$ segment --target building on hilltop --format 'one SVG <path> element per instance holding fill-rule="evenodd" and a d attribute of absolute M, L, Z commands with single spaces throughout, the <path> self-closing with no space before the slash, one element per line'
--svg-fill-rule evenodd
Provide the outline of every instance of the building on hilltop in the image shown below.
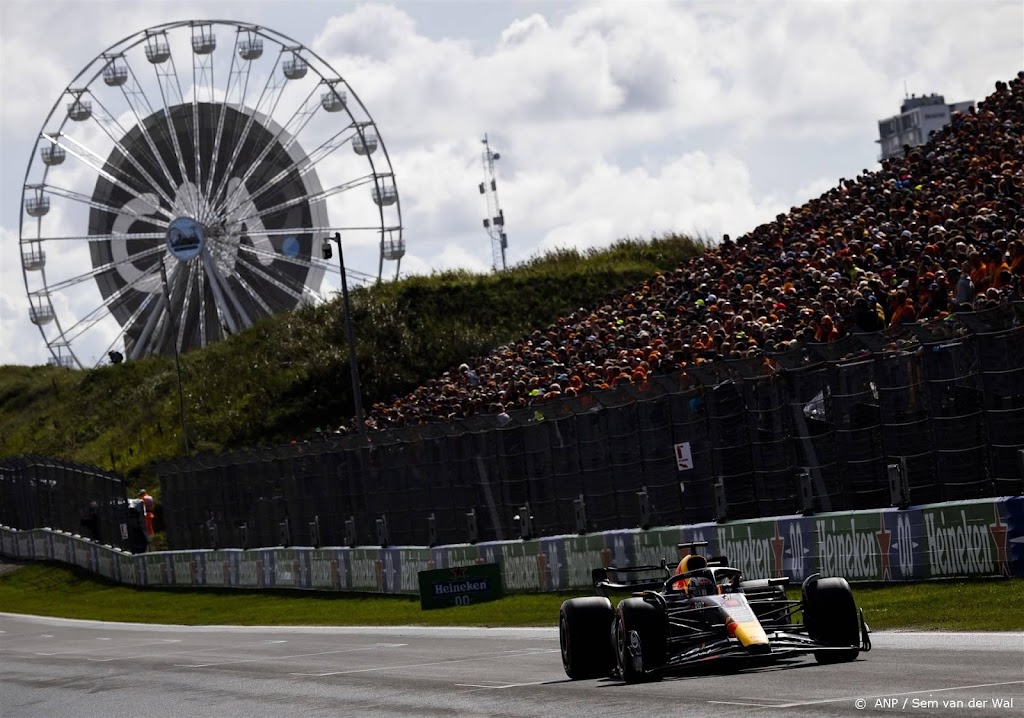
<path fill-rule="evenodd" d="M 957 103 L 947 104 L 943 95 L 932 94 L 919 96 L 913 95 L 905 98 L 900 108 L 900 114 L 879 121 L 880 160 L 885 160 L 902 154 L 904 145 L 914 147 L 928 142 L 933 134 L 950 122 L 952 114 L 956 112 L 965 112 L 974 105 L 974 101 L 965 101 Z"/>

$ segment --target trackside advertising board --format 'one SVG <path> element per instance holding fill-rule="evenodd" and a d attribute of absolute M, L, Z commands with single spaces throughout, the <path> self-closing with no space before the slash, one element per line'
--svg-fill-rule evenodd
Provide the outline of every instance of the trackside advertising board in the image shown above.
<path fill-rule="evenodd" d="M 707 540 L 707 555 L 723 556 L 749 578 L 787 577 L 798 583 L 813 573 L 864 582 L 893 582 L 962 577 L 1024 577 L 1024 496 L 916 506 L 759 519 L 548 537 L 526 541 L 500 541 L 431 547 L 306 547 L 173 551 L 133 555 L 72 534 L 44 529 L 20 531 L 0 525 L 0 554 L 24 560 L 48 560 L 74 565 L 127 585 L 338 591 L 425 596 L 439 605 L 458 605 L 454 599 L 476 603 L 494 590 L 504 593 L 591 589 L 591 570 L 597 567 L 666 564 L 673 569 L 681 557 L 676 544 Z M 486 591 L 469 580 L 489 576 Z M 437 582 L 424 589 L 424 580 Z"/>
<path fill-rule="evenodd" d="M 462 606 L 496 600 L 503 596 L 501 573 L 501 567 L 494 563 L 488 563 L 418 572 L 419 589 L 422 610 L 458 606 Z"/>

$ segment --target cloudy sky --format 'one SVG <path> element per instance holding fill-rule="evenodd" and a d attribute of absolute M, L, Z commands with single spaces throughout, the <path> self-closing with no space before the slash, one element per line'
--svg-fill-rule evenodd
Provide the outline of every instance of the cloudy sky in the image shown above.
<path fill-rule="evenodd" d="M 402 274 L 457 267 L 486 271 L 491 267 L 491 243 L 480 224 L 486 208 L 476 186 L 483 180 L 480 141 L 485 132 L 502 156 L 497 168 L 511 264 L 557 246 L 605 246 L 622 237 L 648 237 L 668 231 L 738 235 L 877 162 L 877 119 L 895 114 L 905 93 L 939 92 L 950 102 L 984 98 L 996 80 L 1007 79 L 1024 67 L 1024 4 L 991 0 L 910 2 L 599 2 L 411 1 L 386 4 L 300 1 L 53 2 L 49 0 L 2 0 L 0 18 L 0 364 L 43 364 L 49 355 L 37 328 L 30 322 L 19 248 L 22 188 L 34 142 L 53 106 L 67 102 L 62 92 L 85 65 L 119 39 L 156 24 L 185 19 L 232 19 L 272 28 L 316 50 L 350 85 L 374 118 L 388 149 L 401 197 L 407 249 Z M 375 273 L 377 260 L 371 248 L 356 246 L 345 254 L 350 266 Z M 83 217 L 57 217 L 65 234 L 86 234 Z M 90 301 L 68 292 L 61 307 Z M 94 361 L 101 349 L 86 347 L 82 361 Z M 299 134 L 304 147 L 319 141 Z M 320 176 L 325 185 L 346 179 Z"/>

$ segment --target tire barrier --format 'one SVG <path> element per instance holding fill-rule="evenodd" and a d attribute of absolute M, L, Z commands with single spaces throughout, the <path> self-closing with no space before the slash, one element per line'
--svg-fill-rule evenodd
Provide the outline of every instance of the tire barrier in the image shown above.
<path fill-rule="evenodd" d="M 846 577 L 849 581 L 886 583 L 967 577 L 1024 577 L 1024 496 L 873 510 L 823 513 L 659 528 L 620 530 L 594 534 L 428 547 L 304 547 L 170 551 L 133 554 L 69 533 L 47 529 L 19 530 L 0 525 L 0 555 L 19 560 L 52 561 L 76 566 L 116 582 L 137 587 L 166 587 L 312 590 L 417 595 L 419 571 L 489 563 L 499 563 L 506 592 L 536 592 L 586 589 L 592 586 L 591 570 L 598 566 L 673 563 L 679 559 L 677 543 L 708 540 L 707 555 L 723 555 L 749 578 L 789 577 L 796 583 L 813 573 Z"/>

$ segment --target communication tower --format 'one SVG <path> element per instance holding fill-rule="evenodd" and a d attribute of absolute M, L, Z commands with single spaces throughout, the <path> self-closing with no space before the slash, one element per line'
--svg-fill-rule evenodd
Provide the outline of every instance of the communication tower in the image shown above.
<path fill-rule="evenodd" d="M 486 133 L 482 141 L 484 148 L 482 156 L 485 175 L 485 182 L 480 183 L 478 191 L 485 196 L 487 204 L 487 216 L 483 220 L 483 225 L 491 239 L 492 247 L 492 260 L 495 271 L 507 269 L 506 262 L 507 236 L 504 230 L 505 223 L 503 211 L 500 207 L 496 182 L 494 163 L 502 156 L 490 148 Z"/>

